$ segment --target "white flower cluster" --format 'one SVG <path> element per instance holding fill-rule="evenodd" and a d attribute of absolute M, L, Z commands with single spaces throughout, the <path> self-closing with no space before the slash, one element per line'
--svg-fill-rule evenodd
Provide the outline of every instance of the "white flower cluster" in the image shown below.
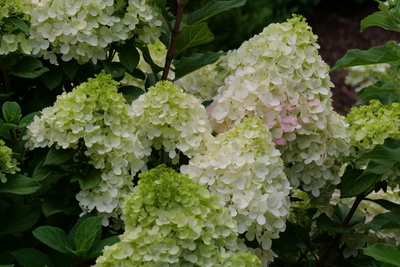
<path fill-rule="evenodd" d="M 342 236 L 340 246 L 346 245 L 343 251 L 343 255 L 346 259 L 352 256 L 356 257 L 358 254 L 358 249 L 364 247 L 370 246 L 377 243 L 385 243 L 394 246 L 400 244 L 400 229 L 386 229 L 375 232 L 371 229 L 364 233 L 356 233 L 346 234 Z M 388 211 L 378 204 L 364 199 L 357 208 L 356 212 L 366 217 L 366 223 L 370 222 L 376 215 L 381 214 Z M 353 205 L 355 198 L 345 198 L 340 199 L 340 191 L 336 189 L 330 205 L 323 209 L 323 212 L 326 212 L 329 217 L 332 213 L 335 205 L 337 204 L 341 207 L 346 205 L 350 208 Z M 389 189 L 384 193 L 381 189 L 378 193 L 373 192 L 367 196 L 370 199 L 381 199 L 390 201 L 400 205 L 399 191 L 398 187 L 393 190 Z M 356 231 L 361 228 L 362 224 L 353 226 Z"/>
<path fill-rule="evenodd" d="M 25 33 L 17 30 L 19 29 L 14 25 L 3 20 L 5 18 L 13 18 L 20 17 L 17 19 L 25 21 L 29 21 L 29 7 L 25 6 L 20 0 L 0 0 L 0 55 L 6 55 L 13 52 L 19 52 L 25 54 L 30 54 L 32 50 L 28 40 L 29 36 Z"/>
<path fill-rule="evenodd" d="M 207 101 L 212 100 L 213 97 L 217 95 L 218 91 L 217 92 L 218 87 L 215 86 L 214 81 L 218 73 L 215 69 L 218 64 L 221 61 L 219 60 L 212 64 L 203 67 L 195 71 L 190 73 L 179 80 L 175 81 L 175 84 L 179 87 L 183 89 L 188 93 L 198 98 L 202 101 Z"/>
<path fill-rule="evenodd" d="M 144 147 L 144 152 L 146 156 L 150 156 L 152 146 L 158 150 L 163 147 L 175 165 L 179 161 L 179 151 L 190 158 L 197 153 L 204 154 L 206 149 L 206 143 L 208 139 L 212 138 L 210 125 L 208 125 L 204 107 L 197 98 L 187 94 L 169 81 L 161 82 L 150 88 L 148 92 L 142 95 L 136 100 L 132 102 L 133 112 L 132 122 L 137 128 L 137 133 L 140 140 Z"/>
<path fill-rule="evenodd" d="M 54 64 L 57 59 L 56 54 L 61 54 L 64 61 L 68 61 L 74 58 L 82 64 L 91 60 L 96 64 L 97 60 L 103 60 L 106 56 L 106 49 L 111 43 L 124 41 L 136 36 L 141 40 L 147 43 L 152 40 L 157 41 L 161 31 L 161 12 L 153 0 L 93 0 L 89 1 L 73 0 L 33 0 L 36 4 L 32 9 L 30 13 L 31 17 L 31 44 L 33 48 L 33 54 L 39 57 L 42 56 Z"/>
<path fill-rule="evenodd" d="M 131 118 L 132 108 L 125 103 L 123 96 L 117 92 L 118 82 L 111 80 L 111 75 L 106 75 L 104 71 L 102 73 L 75 88 L 72 92 L 59 95 L 53 107 L 43 109 L 41 117 L 35 116 L 34 120 L 28 127 L 27 135 L 23 139 L 28 139 L 27 146 L 31 149 L 39 147 L 50 147 L 54 145 L 58 148 L 81 148 L 86 156 L 90 157 L 89 163 L 102 171 L 102 182 L 92 190 L 83 190 L 76 195 L 84 211 L 95 209 L 108 217 L 115 216 L 121 212 L 119 208 L 123 197 L 132 190 L 132 178 L 128 171 L 133 175 L 146 163 L 140 159 L 144 157 L 143 148 L 137 137 L 135 125 Z"/>
<path fill-rule="evenodd" d="M 270 250 L 273 238 L 279 238 L 279 232 L 284 231 L 286 218 L 289 212 L 290 203 L 288 198 L 290 186 L 283 171 L 283 165 L 279 152 L 275 147 L 269 132 L 258 118 L 248 118 L 232 129 L 222 134 L 207 144 L 207 153 L 203 155 L 197 154 L 189 161 L 189 165 L 181 166 L 181 173 L 188 174 L 190 178 L 202 184 L 207 185 L 212 194 L 219 196 L 221 203 L 230 209 L 233 217 L 237 222 L 239 235 L 246 232 L 246 238 L 251 241 L 256 238 L 264 250 Z"/>
<path fill-rule="evenodd" d="M 335 113 L 331 105 L 331 83 L 328 74 L 329 67 L 318 54 L 316 40 L 317 36 L 313 35 L 310 28 L 301 16 L 296 16 L 284 23 L 280 24 L 270 24 L 262 33 L 243 43 L 238 50 L 231 51 L 224 57 L 216 68 L 219 73 L 215 80 L 216 84 L 221 86 L 208 111 L 210 123 L 216 133 L 224 132 L 241 122 L 246 117 L 258 117 L 270 129 L 273 139 L 281 152 L 286 169 L 286 173 L 293 187 L 300 186 L 315 197 L 315 201 L 321 204 L 327 203 L 334 188 L 340 181 L 338 171 L 341 165 L 339 161 L 341 157 L 349 154 L 349 138 L 350 134 L 345 125 L 342 117 Z"/>
<path fill-rule="evenodd" d="M 19 164 L 15 158 L 13 158 L 13 153 L 12 149 L 6 146 L 5 147 L 5 142 L 2 140 L 0 140 L 0 180 L 2 183 L 6 183 L 7 179 L 6 174 L 14 174 L 18 171 L 20 171 L 20 168 L 16 166 Z"/>
<path fill-rule="evenodd" d="M 356 66 L 348 68 L 347 69 L 348 73 L 345 78 L 345 84 L 353 86 L 357 86 L 356 87 L 355 91 L 357 92 L 364 88 L 377 82 L 377 80 L 374 76 L 377 72 L 378 74 L 386 72 L 387 70 L 391 68 L 391 65 L 387 63 L 382 63 L 384 64 L 377 64 L 360 66 Z"/>

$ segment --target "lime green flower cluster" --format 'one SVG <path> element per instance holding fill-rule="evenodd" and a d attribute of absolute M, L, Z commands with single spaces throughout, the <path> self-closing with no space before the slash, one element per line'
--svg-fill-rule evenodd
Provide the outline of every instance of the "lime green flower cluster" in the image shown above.
<path fill-rule="evenodd" d="M 132 108 L 126 104 L 122 94 L 118 93 L 117 88 L 118 82 L 112 80 L 111 75 L 106 75 L 104 71 L 100 74 L 75 88 L 69 93 L 64 93 L 58 97 L 53 106 L 42 110 L 42 117 L 35 116 L 34 120 L 28 127 L 27 135 L 23 137 L 28 140 L 26 144 L 31 150 L 38 147 L 50 147 L 54 145 L 58 148 L 72 148 L 76 149 L 81 148 L 90 159 L 89 163 L 103 172 L 102 181 L 98 186 L 91 190 L 84 190 L 78 193 L 77 197 L 84 211 L 90 211 L 95 208 L 106 216 L 111 214 L 115 216 L 124 195 L 132 190 L 133 186 L 129 172 L 133 175 L 144 166 L 143 156 L 143 147 L 137 138 L 135 124 L 131 119 Z"/>
<path fill-rule="evenodd" d="M 9 147 L 5 146 L 5 142 L 2 140 L 0 140 L 0 180 L 2 183 L 6 183 L 7 179 L 6 174 L 14 174 L 18 171 L 20 171 L 20 167 L 17 167 L 18 163 L 16 159 L 14 158 L 13 157 L 13 153 L 11 149 Z"/>
<path fill-rule="evenodd" d="M 371 149 L 378 144 L 383 144 L 384 140 L 389 137 L 394 138 L 400 138 L 400 112 L 399 103 L 393 103 L 386 105 L 384 105 L 377 100 L 371 100 L 368 106 L 353 107 L 345 120 L 350 125 L 349 129 L 351 132 L 351 140 L 354 145 L 355 146 L 360 149 Z"/>
<path fill-rule="evenodd" d="M 24 4 L 22 4 L 20 0 L 0 0 L 0 55 L 6 55 L 13 52 L 17 52 L 26 54 L 30 54 L 32 50 L 28 40 L 29 36 L 25 33 L 17 30 L 19 29 L 13 24 L 3 20 L 5 18 L 13 18 L 18 17 L 18 21 L 19 20 L 29 21 L 29 7 Z"/>
<path fill-rule="evenodd" d="M 204 106 L 202 106 L 199 100 L 193 96 L 189 95 L 170 82 L 160 82 L 150 88 L 148 92 L 142 95 L 136 100 L 132 102 L 133 114 L 132 120 L 137 129 L 138 136 L 142 144 L 145 148 L 144 155 L 150 155 L 152 146 L 159 151 L 163 146 L 165 151 L 169 153 L 169 156 L 174 164 L 178 162 L 179 156 L 177 149 L 190 158 L 197 153 L 205 153 L 206 147 L 205 142 L 212 137 L 210 127 L 207 123 L 207 119 Z"/>
<path fill-rule="evenodd" d="M 264 250 L 270 250 L 273 238 L 279 238 L 279 232 L 285 231 L 285 223 L 289 210 L 290 204 L 288 196 L 291 187 L 284 173 L 283 163 L 279 152 L 274 145 L 271 134 L 262 123 L 259 118 L 247 118 L 232 129 L 218 136 L 207 144 L 207 151 L 205 155 L 197 154 L 190 160 L 189 165 L 181 167 L 181 172 L 189 174 L 190 178 L 202 184 L 207 185 L 212 194 L 219 196 L 221 203 L 231 210 L 231 214 L 238 224 L 238 232 L 242 234 L 246 233 L 246 238 L 250 241 L 257 239 Z"/>
<path fill-rule="evenodd" d="M 135 192 L 127 197 L 123 207 L 125 219 L 125 233 L 120 236 L 120 242 L 110 247 L 106 247 L 102 256 L 98 257 L 95 267 L 128 266 L 240 266 L 260 266 L 260 262 L 257 257 L 249 253 L 242 252 L 236 253 L 237 226 L 227 210 L 219 202 L 219 198 L 210 194 L 206 188 L 191 180 L 186 176 L 175 172 L 161 164 L 156 168 L 139 175 L 140 181 Z"/>

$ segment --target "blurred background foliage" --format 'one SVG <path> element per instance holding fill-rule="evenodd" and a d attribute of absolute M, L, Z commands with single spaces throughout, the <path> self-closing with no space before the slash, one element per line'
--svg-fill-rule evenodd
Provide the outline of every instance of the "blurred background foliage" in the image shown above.
<path fill-rule="evenodd" d="M 248 0 L 244 7 L 225 12 L 208 20 L 209 28 L 214 33 L 215 39 L 214 41 L 197 49 L 201 51 L 225 51 L 238 48 L 244 40 L 247 40 L 256 34 L 260 33 L 264 28 L 271 23 L 282 22 L 291 17 L 293 13 L 300 14 L 306 17 L 311 16 L 321 8 L 328 8 L 335 12 L 342 14 L 344 16 L 350 16 L 365 4 L 374 3 L 374 0 L 279 0 Z M 191 0 L 186 7 L 186 12 L 191 12 L 200 8 L 206 4 L 209 0 Z M 168 0 L 168 5 L 173 13 L 176 14 L 176 0 Z M 191 52 L 197 52 L 195 47 Z"/>

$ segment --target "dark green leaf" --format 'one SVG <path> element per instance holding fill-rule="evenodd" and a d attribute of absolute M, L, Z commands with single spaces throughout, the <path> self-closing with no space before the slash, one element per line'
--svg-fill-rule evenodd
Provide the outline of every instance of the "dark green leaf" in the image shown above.
<path fill-rule="evenodd" d="M 179 63 L 176 67 L 175 72 L 175 80 L 177 80 L 192 72 L 197 70 L 209 64 L 212 64 L 216 62 L 223 53 L 219 53 L 207 52 L 209 53 L 201 54 L 195 54 L 195 57 L 184 58 L 180 59 Z"/>
<path fill-rule="evenodd" d="M 51 174 L 64 171 L 58 166 L 44 165 L 44 160 L 40 162 L 39 162 L 33 172 L 32 177 L 33 179 L 37 181 L 41 181 L 45 179 Z"/>
<path fill-rule="evenodd" d="M 388 210 L 392 210 L 398 208 L 400 208 L 400 205 L 389 201 L 388 200 L 380 199 L 369 199 L 367 198 L 366 200 L 376 203 L 380 205 L 384 208 Z"/>
<path fill-rule="evenodd" d="M 362 32 L 365 28 L 373 26 L 378 26 L 388 30 L 399 31 L 400 31 L 400 25 L 389 18 L 382 12 L 376 12 L 371 15 L 367 16 L 366 18 L 361 21 L 361 28 L 360 32 Z"/>
<path fill-rule="evenodd" d="M 164 68 L 159 66 L 155 63 L 151 57 L 150 52 L 147 46 L 145 45 L 141 45 L 137 47 L 142 51 L 142 55 L 145 61 L 145 62 L 149 64 L 151 68 L 153 73 L 158 73 L 164 70 Z M 147 76 L 149 76 L 148 74 Z"/>
<path fill-rule="evenodd" d="M 7 182 L 5 183 L 0 183 L 0 193 L 10 193 L 14 194 L 23 195 L 31 194 L 37 191 L 41 188 L 41 186 L 38 182 L 31 178 L 29 178 L 20 174 L 8 174 L 7 177 Z"/>
<path fill-rule="evenodd" d="M 76 250 L 74 239 L 77 231 L 79 227 L 83 222 L 89 218 L 94 217 L 96 216 L 92 213 L 89 213 L 84 215 L 78 219 L 74 226 L 68 234 L 68 241 L 70 245 L 71 243 L 71 248 L 75 250 Z"/>
<path fill-rule="evenodd" d="M 16 124 L 8 123 L 4 123 L 3 126 L 7 129 L 11 131 L 13 131 L 17 129 L 18 129 L 18 125 Z"/>
<path fill-rule="evenodd" d="M 146 80 L 147 76 L 140 70 L 139 69 L 135 69 L 131 72 L 128 72 L 130 75 L 141 80 Z"/>
<path fill-rule="evenodd" d="M 125 98 L 130 98 L 131 100 L 135 100 L 141 95 L 145 93 L 141 88 L 139 88 L 131 86 L 125 86 L 118 89 L 119 92 L 122 93 Z"/>
<path fill-rule="evenodd" d="M 17 28 L 19 29 L 28 35 L 30 35 L 29 25 L 24 21 L 18 18 L 14 17 L 8 17 L 10 18 L 3 17 L 3 19 L 2 20 L 7 23 L 9 23 L 13 25 Z"/>
<path fill-rule="evenodd" d="M 44 165 L 47 165 L 58 166 L 67 162 L 76 154 L 76 150 L 72 149 L 57 149 L 53 146 L 48 153 L 45 160 Z"/>
<path fill-rule="evenodd" d="M 103 252 L 102 252 L 105 246 L 111 246 L 120 241 L 119 237 L 117 236 L 111 236 L 93 244 L 93 245 L 88 252 L 88 256 L 84 258 L 89 259 L 91 259 L 99 256 L 102 255 Z"/>
<path fill-rule="evenodd" d="M 341 207 L 338 205 L 336 205 L 333 212 L 332 217 L 333 221 L 337 223 L 338 225 L 342 225 L 350 210 L 350 208 L 349 207 L 345 205 Z M 355 212 L 347 225 L 347 227 L 351 227 L 359 223 L 363 224 L 364 223 L 366 218 L 358 213 L 356 212 Z"/>
<path fill-rule="evenodd" d="M 219 13 L 235 8 L 243 6 L 246 2 L 248 0 L 239 0 L 223 1 L 219 1 L 211 0 L 203 7 L 191 13 L 187 19 L 187 24 L 191 25 L 199 23 Z"/>
<path fill-rule="evenodd" d="M 24 56 L 19 60 L 13 68 L 12 72 L 9 73 L 12 74 L 18 77 L 34 79 L 40 76 L 44 73 L 48 71 L 49 71 L 49 69 L 44 67 L 43 66 L 42 62 L 38 59 L 30 56 Z"/>
<path fill-rule="evenodd" d="M 157 81 L 153 73 L 147 73 L 147 78 L 145 84 L 145 88 L 147 89 L 153 86 L 157 83 Z"/>
<path fill-rule="evenodd" d="M 0 136 L 9 140 L 12 140 L 12 137 L 11 136 L 8 128 L 4 126 L 5 122 L 4 121 L 0 119 Z"/>
<path fill-rule="evenodd" d="M 400 266 L 400 252 L 399 252 L 393 247 L 389 245 L 385 244 L 375 244 L 373 245 L 363 249 L 365 255 L 368 255 L 382 262 L 397 266 Z"/>
<path fill-rule="evenodd" d="M 384 105 L 390 104 L 391 103 L 395 101 L 400 102 L 400 95 L 396 89 L 396 84 L 392 83 L 388 83 L 380 81 L 378 81 L 378 82 L 370 86 L 364 88 L 359 92 L 358 93 L 360 97 L 359 98 L 356 104 L 357 105 L 369 101 L 373 99 L 377 99 Z"/>
<path fill-rule="evenodd" d="M 52 67 L 49 71 L 40 76 L 42 82 L 47 89 L 52 90 L 61 84 L 62 81 L 64 77 L 63 72 L 60 68 L 55 66 L 56 67 Z"/>
<path fill-rule="evenodd" d="M 41 215 L 41 210 L 40 205 L 34 204 L 29 205 L 16 206 L 10 206 L 6 208 L 0 216 L 0 236 L 8 234 L 16 234 L 25 231 L 34 226 L 39 219 Z"/>
<path fill-rule="evenodd" d="M 68 242 L 66 233 L 62 230 L 62 229 L 50 226 L 42 226 L 37 228 L 32 232 L 35 237 L 42 242 L 48 246 L 58 251 L 63 253 L 67 253 L 65 247 L 68 246 Z"/>
<path fill-rule="evenodd" d="M 139 62 L 140 58 L 140 56 L 135 46 L 129 43 L 127 43 L 116 47 L 116 50 L 118 53 L 119 60 L 126 69 L 127 70 L 131 72 L 135 69 Z"/>
<path fill-rule="evenodd" d="M 337 186 L 341 191 L 341 198 L 345 198 L 357 196 L 365 192 L 371 188 L 379 179 L 381 176 L 373 173 L 369 173 L 363 176 L 364 171 L 360 170 L 352 169 L 347 169 L 341 179 L 341 183 Z"/>
<path fill-rule="evenodd" d="M 103 60 L 105 61 L 102 61 L 104 68 L 108 74 L 111 74 L 113 79 L 118 79 L 123 77 L 126 71 L 125 67 L 119 62 L 110 62 Z"/>
<path fill-rule="evenodd" d="M 101 176 L 102 172 L 99 170 L 94 168 L 90 170 L 86 176 L 80 173 L 74 174 L 71 179 L 71 182 L 78 181 L 82 190 L 88 190 L 93 188 L 97 186 L 102 180 Z"/>
<path fill-rule="evenodd" d="M 91 217 L 82 222 L 78 228 L 76 232 L 74 240 L 75 240 L 75 245 L 78 250 L 89 250 L 95 240 L 96 237 L 99 231 L 101 231 L 103 217 Z"/>
<path fill-rule="evenodd" d="M 54 265 L 49 256 L 38 250 L 29 248 L 25 248 L 20 250 L 12 252 L 12 253 L 18 262 L 18 263 L 24 267 L 54 267 Z"/>
<path fill-rule="evenodd" d="M 202 23 L 191 26 L 184 26 L 181 33 L 178 37 L 174 39 L 176 47 L 176 51 L 175 56 L 181 52 L 189 48 L 199 45 L 208 43 L 214 40 L 214 37 L 212 33 L 209 29 L 207 23 Z"/>
<path fill-rule="evenodd" d="M 370 266 L 375 263 L 375 260 L 371 257 L 368 256 L 360 258 L 351 260 L 348 259 L 339 261 L 337 264 L 337 266 L 344 267 L 363 267 Z"/>
<path fill-rule="evenodd" d="M 400 208 L 395 208 L 397 209 L 394 209 L 389 212 L 379 214 L 374 217 L 373 220 L 366 224 L 358 230 L 358 232 L 362 232 L 366 231 L 370 229 L 374 230 L 376 232 L 380 230 L 387 229 L 396 229 L 400 228 Z"/>
<path fill-rule="evenodd" d="M 353 232 L 354 230 L 350 228 L 343 228 L 330 219 L 325 213 L 323 213 L 317 218 L 316 223 L 318 229 L 322 230 L 326 229 L 331 230 L 337 233 L 346 234 Z"/>
<path fill-rule="evenodd" d="M 162 32 L 160 37 L 160 41 L 168 48 L 170 45 L 171 38 L 172 34 L 170 29 L 168 25 L 168 23 L 165 17 L 167 16 L 163 16 L 162 19 Z"/>
<path fill-rule="evenodd" d="M 71 60 L 66 62 L 62 60 L 58 60 L 60 61 L 58 62 L 62 69 L 64 73 L 68 78 L 71 81 L 73 81 L 78 71 L 79 67 L 79 65 L 75 59 L 71 59 Z"/>
<path fill-rule="evenodd" d="M 3 104 L 2 109 L 3 116 L 5 120 L 6 123 L 17 124 L 21 117 L 22 117 L 21 110 L 20 106 L 15 102 L 10 102 L 8 101 Z"/>
<path fill-rule="evenodd" d="M 335 65 L 330 71 L 330 72 L 338 69 L 350 67 L 354 66 L 376 64 L 383 63 L 387 63 L 395 61 L 400 60 L 400 54 L 393 50 L 385 46 L 378 46 L 370 49 L 366 51 L 362 51 L 357 49 L 349 51 L 345 56 L 337 61 Z"/>
<path fill-rule="evenodd" d="M 68 215 L 72 214 L 73 210 L 73 206 L 68 206 L 61 202 L 53 199 L 47 198 L 46 197 L 43 201 L 42 206 L 42 210 L 44 215 L 47 217 L 53 214 L 59 213 L 61 212 Z"/>

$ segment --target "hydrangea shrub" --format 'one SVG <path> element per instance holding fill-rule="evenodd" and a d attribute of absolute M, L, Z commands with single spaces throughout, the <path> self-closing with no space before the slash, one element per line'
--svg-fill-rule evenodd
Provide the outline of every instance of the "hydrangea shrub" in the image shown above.
<path fill-rule="evenodd" d="M 185 175 L 179 174 L 163 165 L 161 165 L 151 170 L 140 174 L 140 180 L 135 192 L 127 197 L 123 207 L 125 218 L 125 232 L 120 237 L 121 241 L 113 246 L 105 248 L 104 254 L 97 259 L 95 267 L 118 266 L 249 266 L 260 266 L 260 260 L 252 254 L 243 252 L 236 253 L 237 224 L 232 218 L 228 209 L 224 208 L 219 202 L 219 198 L 211 194 L 205 187 L 190 179 Z"/>
<path fill-rule="evenodd" d="M 20 171 L 21 170 L 18 166 L 19 163 L 17 161 L 13 156 L 13 154 L 12 149 L 6 146 L 4 141 L 0 139 L 0 180 L 2 183 L 6 183 L 7 179 L 6 174 L 15 174 L 15 173 Z"/>

